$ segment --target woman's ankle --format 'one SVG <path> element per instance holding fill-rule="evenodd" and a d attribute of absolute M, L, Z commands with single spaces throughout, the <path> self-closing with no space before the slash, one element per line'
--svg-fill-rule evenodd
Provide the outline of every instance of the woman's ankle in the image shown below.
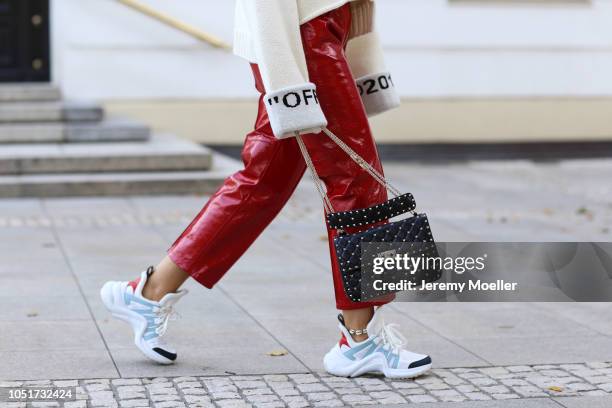
<path fill-rule="evenodd" d="M 145 284 L 141 293 L 144 298 L 155 302 L 159 302 L 168 292 L 164 292 L 164 290 L 155 284 L 149 279 Z"/>
<path fill-rule="evenodd" d="M 353 340 L 357 342 L 360 342 L 368 339 L 367 327 L 374 314 L 374 307 L 366 307 L 366 308 L 351 310 L 345 310 L 341 312 L 344 320 L 344 325 L 348 330 Z"/>

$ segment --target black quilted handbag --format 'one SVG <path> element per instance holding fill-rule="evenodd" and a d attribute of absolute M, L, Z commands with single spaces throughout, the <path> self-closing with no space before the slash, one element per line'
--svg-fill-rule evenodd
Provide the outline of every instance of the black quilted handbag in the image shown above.
<path fill-rule="evenodd" d="M 367 208 L 341 212 L 335 212 L 315 169 L 309 154 L 301 137 L 296 133 L 296 138 L 316 187 L 322 197 L 326 214 L 326 220 L 329 227 L 339 232 L 334 239 L 335 252 L 342 276 L 344 289 L 348 297 L 354 302 L 370 301 L 385 297 L 400 290 L 375 289 L 374 282 L 380 276 L 370 273 L 374 255 L 390 256 L 384 250 L 389 249 L 383 243 L 393 244 L 393 255 L 406 254 L 411 257 L 435 258 L 439 257 L 426 214 L 417 212 L 414 198 L 411 193 L 402 194 L 394 187 L 374 168 L 328 129 L 324 129 L 324 133 L 329 137 L 359 165 L 388 190 L 394 197 L 383 203 Z M 385 282 L 412 282 L 420 287 L 422 281 L 433 282 L 441 279 L 442 271 L 440 264 L 425 264 L 421 267 L 414 270 L 396 270 L 391 275 L 385 274 Z M 390 219 L 411 212 L 410 217 L 391 222 Z M 367 228 L 358 232 L 350 233 L 346 230 Z M 370 244 L 367 251 L 361 250 L 364 243 Z"/>

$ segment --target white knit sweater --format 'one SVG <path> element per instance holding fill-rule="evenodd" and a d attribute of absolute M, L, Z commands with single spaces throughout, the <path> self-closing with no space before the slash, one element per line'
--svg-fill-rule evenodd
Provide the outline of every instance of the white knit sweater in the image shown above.
<path fill-rule="evenodd" d="M 236 9 L 234 53 L 249 61 L 258 64 L 266 92 L 266 106 L 274 132 L 277 137 L 288 137 L 297 132 L 316 132 L 328 124 L 318 104 L 315 85 L 309 82 L 307 67 L 299 26 L 327 12 L 351 2 L 352 24 L 346 55 L 361 92 L 366 109 L 369 114 L 376 114 L 399 105 L 399 100 L 385 67 L 379 39 L 374 29 L 374 0 L 237 0 Z"/>

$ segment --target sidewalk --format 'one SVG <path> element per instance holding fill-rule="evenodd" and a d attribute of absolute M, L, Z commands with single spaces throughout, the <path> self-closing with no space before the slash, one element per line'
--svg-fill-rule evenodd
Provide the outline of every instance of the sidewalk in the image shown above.
<path fill-rule="evenodd" d="M 0 386 L 20 384 L 27 380 L 60 381 L 59 385 L 78 385 L 91 406 L 242 406 L 245 402 L 260 406 L 332 406 L 431 402 L 427 407 L 612 407 L 612 307 L 608 304 L 538 304 L 516 303 L 458 304 L 393 304 L 390 317 L 401 326 L 412 348 L 432 354 L 436 371 L 418 381 L 385 381 L 375 378 L 344 380 L 323 375 L 321 358 L 337 339 L 332 285 L 321 207 L 313 185 L 305 180 L 288 206 L 215 290 L 208 291 L 189 281 L 190 294 L 177 307 L 183 318 L 170 326 L 167 339 L 179 349 L 179 363 L 169 367 L 147 363 L 131 344 L 130 330 L 124 323 L 111 320 L 99 300 L 98 291 L 104 280 L 131 278 L 158 259 L 205 202 L 205 197 L 145 197 L 0 201 L 0 361 Z M 526 162 L 485 162 L 442 166 L 390 164 L 386 167 L 389 178 L 402 189 L 414 193 L 421 210 L 426 210 L 438 241 L 609 241 L 612 237 L 612 159 L 541 164 Z M 270 352 L 284 350 L 286 355 L 273 357 Z"/>

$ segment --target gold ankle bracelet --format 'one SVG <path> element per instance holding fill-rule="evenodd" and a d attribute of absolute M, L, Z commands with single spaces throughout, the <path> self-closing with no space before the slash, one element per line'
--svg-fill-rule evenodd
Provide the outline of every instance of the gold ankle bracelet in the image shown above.
<path fill-rule="evenodd" d="M 367 328 L 361 329 L 349 329 L 347 328 L 348 331 L 352 336 L 357 335 L 357 336 L 362 335 L 368 334 L 368 332 Z"/>

